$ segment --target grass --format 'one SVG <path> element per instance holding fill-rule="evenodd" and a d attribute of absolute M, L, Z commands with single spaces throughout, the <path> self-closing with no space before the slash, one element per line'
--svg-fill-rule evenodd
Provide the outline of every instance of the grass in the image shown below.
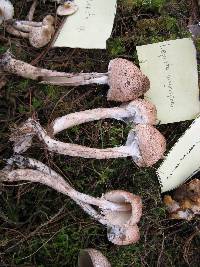
<path fill-rule="evenodd" d="M 77 257 L 80 249 L 91 247 L 99 249 L 108 257 L 113 267 L 150 266 L 174 267 L 181 266 L 187 266 L 198 267 L 200 262 L 199 249 L 200 245 L 199 232 L 199 217 L 189 222 L 168 221 L 166 211 L 163 205 L 158 182 L 155 172 L 155 168 L 140 169 L 135 166 L 131 160 L 122 159 L 98 161 L 54 155 L 46 152 L 36 142 L 34 148 L 26 152 L 27 156 L 34 157 L 46 163 L 59 172 L 79 190 L 94 196 L 99 196 L 106 191 L 114 189 L 123 189 L 142 196 L 144 207 L 144 213 L 140 223 L 141 239 L 137 244 L 123 247 L 117 247 L 107 241 L 105 229 L 86 215 L 71 201 L 66 197 L 44 186 L 37 184 L 23 183 L 12 185 L 1 185 L 0 204 L 0 266 L 35 266 L 40 267 L 53 266 L 77 266 Z M 105 72 L 110 59 L 119 56 L 138 62 L 135 46 L 150 43 L 189 36 L 187 29 L 187 23 L 190 15 L 187 1 L 169 0 L 121 0 L 119 3 L 112 36 L 108 41 L 108 50 L 55 49 L 49 50 L 44 57 L 36 61 L 36 65 L 64 71 L 94 71 Z M 99 87 L 95 86 L 76 88 L 64 88 L 53 86 L 39 85 L 35 82 L 12 76 L 7 76 L 8 83 L 0 91 L 0 165 L 4 167 L 4 160 L 12 155 L 12 144 L 8 141 L 11 128 L 16 126 L 32 115 L 38 117 L 43 125 L 57 117 L 71 112 L 98 107 L 109 107 L 117 104 L 106 102 L 106 86 Z M 111 120 L 107 120 L 75 127 L 61 134 L 59 138 L 64 141 L 70 141 L 94 147 L 111 147 L 124 143 L 129 129 L 124 124 Z M 0 34 L 3 41 L 0 47 L 0 54 L 10 48 L 15 56 L 29 62 L 39 57 L 42 50 L 36 50 L 30 47 L 27 42 L 6 34 L 2 30 Z M 190 122 L 158 126 L 167 139 L 169 150 L 187 128 Z M 23 0 L 23 9 L 21 1 L 15 1 L 16 15 L 24 19 L 30 4 Z M 37 10 L 36 17 L 39 19 L 49 12 L 55 12 L 54 4 L 49 4 Z M 197 39 L 197 49 L 199 54 L 200 41 Z"/>

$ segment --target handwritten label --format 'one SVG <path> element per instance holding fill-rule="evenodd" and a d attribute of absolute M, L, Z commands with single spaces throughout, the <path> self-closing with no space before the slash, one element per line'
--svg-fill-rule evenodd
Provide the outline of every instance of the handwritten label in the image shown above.
<path fill-rule="evenodd" d="M 200 111 L 198 80 L 198 77 L 196 55 L 195 47 L 191 39 L 185 37 L 184 39 L 180 39 L 152 44 L 137 47 L 137 51 L 141 69 L 143 72 L 149 78 L 151 86 L 149 91 L 145 94 L 145 98 L 155 104 L 158 112 L 158 119 L 161 124 L 171 123 L 181 121 L 194 119 Z"/>
<path fill-rule="evenodd" d="M 97 49 L 105 49 L 107 40 L 110 36 L 112 31 L 116 9 L 116 0 L 75 0 L 76 4 L 78 5 L 79 9 L 76 13 L 68 17 L 59 34 L 53 45 L 55 47 L 87 48 L 90 49 L 94 48 Z"/>
<path fill-rule="evenodd" d="M 200 117 L 198 117 L 191 125 L 184 135 L 182 136 L 171 150 L 157 171 L 157 174 L 160 181 L 162 193 L 163 192 L 169 191 L 179 186 L 196 173 L 200 170 Z"/>

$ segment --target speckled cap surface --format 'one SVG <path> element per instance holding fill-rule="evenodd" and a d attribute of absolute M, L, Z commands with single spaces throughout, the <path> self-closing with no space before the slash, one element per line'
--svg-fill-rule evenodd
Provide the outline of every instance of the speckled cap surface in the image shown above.
<path fill-rule="evenodd" d="M 157 129 L 150 125 L 138 124 L 135 128 L 136 133 L 138 141 L 139 148 L 140 150 L 141 156 L 142 157 L 137 160 L 136 159 L 136 164 L 141 167 L 149 167 L 156 163 L 158 160 L 162 158 L 166 150 L 166 142 L 165 138 Z"/>
<path fill-rule="evenodd" d="M 110 88 L 107 95 L 107 99 L 115 101 L 124 102 L 130 101 L 136 99 L 144 94 L 150 87 L 150 82 L 148 78 L 144 75 L 138 67 L 131 62 L 125 59 L 117 58 L 112 60 L 111 60 L 108 67 L 108 83 L 110 87 Z"/>
<path fill-rule="evenodd" d="M 89 266 L 98 267 L 111 267 L 111 265 L 108 261 L 106 257 L 99 251 L 94 249 L 85 249 L 80 252 L 78 262 L 78 267 L 85 267 Z"/>

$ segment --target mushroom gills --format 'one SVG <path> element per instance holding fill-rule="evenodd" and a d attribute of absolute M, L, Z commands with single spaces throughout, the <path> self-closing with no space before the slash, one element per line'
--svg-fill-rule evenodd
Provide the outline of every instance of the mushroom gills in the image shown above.
<path fill-rule="evenodd" d="M 127 151 L 128 148 L 130 154 L 132 157 L 134 162 L 139 160 L 141 159 L 141 155 L 139 145 L 139 140 L 138 140 L 136 132 L 133 130 L 131 130 L 128 135 L 125 147 Z"/>

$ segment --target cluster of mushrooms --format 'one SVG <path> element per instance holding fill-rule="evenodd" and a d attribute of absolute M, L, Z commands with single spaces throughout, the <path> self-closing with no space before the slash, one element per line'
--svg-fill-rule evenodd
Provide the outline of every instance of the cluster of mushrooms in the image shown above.
<path fill-rule="evenodd" d="M 135 64 L 125 59 L 117 58 L 110 61 L 107 72 L 103 73 L 65 73 L 37 67 L 23 61 L 15 59 L 9 51 L 0 56 L 0 72 L 17 75 L 25 78 L 35 80 L 41 83 L 63 86 L 76 86 L 94 84 L 107 84 L 109 88 L 107 95 L 107 101 L 123 102 L 122 104 L 112 108 L 99 108 L 72 113 L 58 118 L 51 122 L 47 127 L 43 127 L 37 119 L 30 118 L 17 128 L 12 134 L 10 140 L 14 143 L 13 147 L 14 155 L 8 160 L 5 168 L 0 171 L 0 181 L 10 182 L 23 181 L 42 183 L 69 197 L 91 217 L 106 227 L 108 240 L 116 245 L 127 245 L 136 243 L 140 238 L 140 233 L 138 224 L 142 215 L 142 201 L 140 196 L 121 190 L 115 190 L 107 192 L 98 198 L 76 191 L 62 176 L 38 160 L 22 156 L 32 145 L 32 140 L 34 136 L 44 148 L 53 153 L 77 157 L 101 159 L 120 158 L 131 158 L 138 167 L 150 167 L 163 158 L 166 148 L 166 141 L 163 135 L 153 126 L 157 124 L 157 116 L 156 107 L 151 103 L 141 98 L 151 86 L 148 79 Z M 72 143 L 65 143 L 54 137 L 60 132 L 81 124 L 93 121 L 106 119 L 108 118 L 122 121 L 132 126 L 126 142 L 123 146 L 102 149 L 83 146 Z M 33 1 L 27 21 L 13 20 L 14 9 L 9 0 L 0 0 L 0 23 L 4 23 L 7 31 L 18 36 L 27 37 L 32 45 L 39 48 L 49 42 L 54 32 L 54 18 L 50 15 L 46 16 L 41 23 L 32 21 L 37 0 Z M 192 209 L 194 214 L 199 214 L 200 201 L 193 198 L 190 202 L 186 201 L 179 202 L 170 196 L 165 196 L 164 201 L 174 218 L 190 218 L 187 211 Z M 79 266 L 112 266 L 100 252 L 92 249 L 82 251 L 79 257 Z M 71 14 L 78 9 L 73 1 L 56 1 L 60 4 L 57 10 L 58 15 L 64 14 L 64 10 Z M 191 189 L 193 184 L 188 184 Z M 75 11 L 70 10 L 73 6 Z M 37 38 L 42 36 L 41 41 Z"/>
<path fill-rule="evenodd" d="M 14 8 L 12 4 L 9 0 L 0 0 L 0 25 L 4 24 L 6 31 L 11 34 L 15 36 L 28 39 L 30 44 L 35 48 L 39 48 L 43 47 L 48 44 L 54 35 L 55 31 L 54 23 L 56 19 L 52 15 L 48 15 L 44 17 L 42 21 L 40 22 L 33 21 L 34 14 L 36 7 L 38 3 L 38 0 L 33 0 L 31 7 L 27 16 L 27 20 L 22 20 L 14 19 Z M 57 16 L 68 16 L 74 14 L 78 10 L 78 6 L 74 2 L 73 0 L 55 0 L 59 5 L 56 12 Z"/>

